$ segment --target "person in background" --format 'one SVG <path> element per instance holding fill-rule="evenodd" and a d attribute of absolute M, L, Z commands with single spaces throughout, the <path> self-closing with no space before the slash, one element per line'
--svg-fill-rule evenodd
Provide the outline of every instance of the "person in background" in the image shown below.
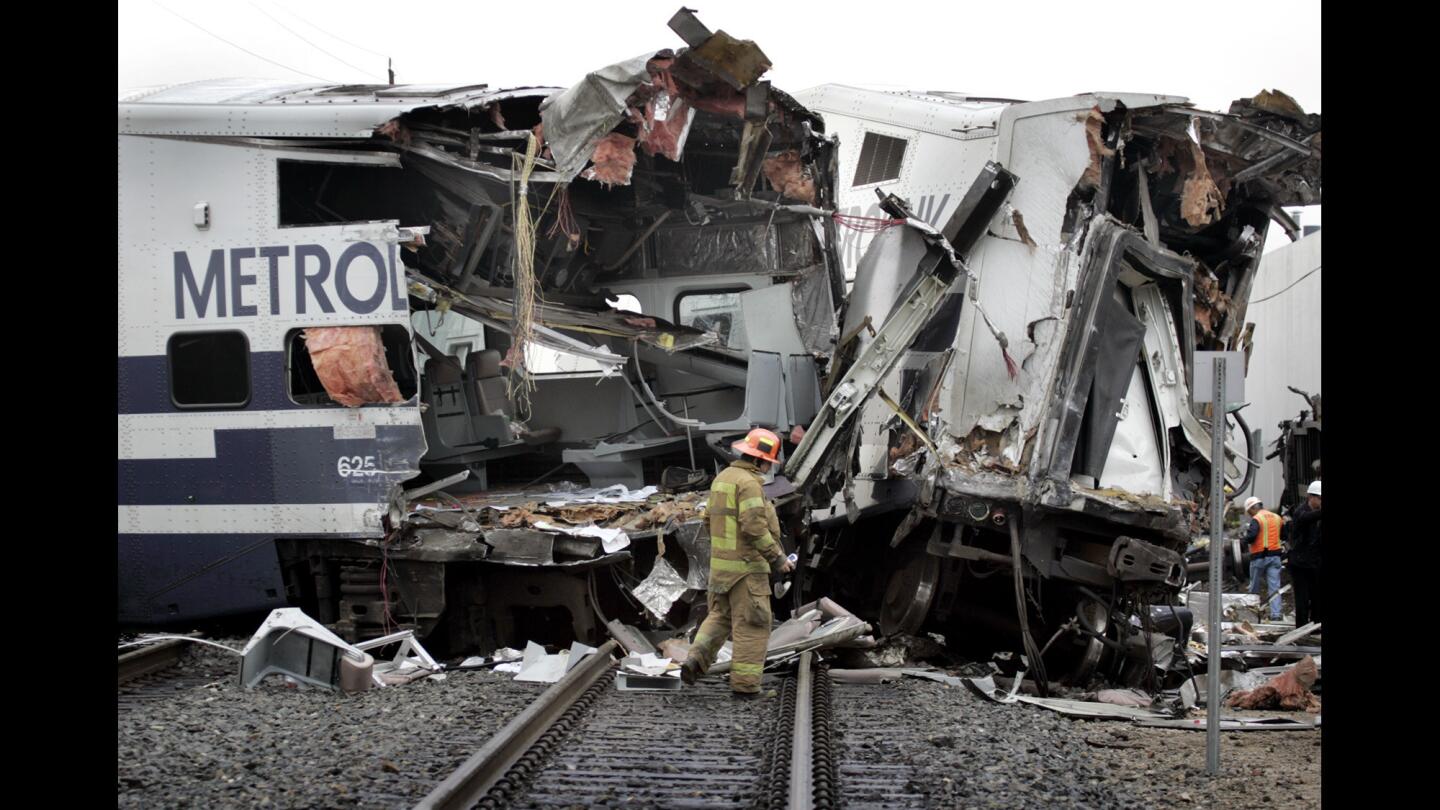
<path fill-rule="evenodd" d="M 1323 604 L 1320 574 L 1322 561 L 1321 536 L 1321 480 L 1316 480 L 1309 485 L 1305 502 L 1297 506 L 1285 520 L 1282 537 L 1288 550 L 1288 568 L 1295 594 L 1297 627 L 1310 623 L 1322 621 Z"/>
<path fill-rule="evenodd" d="M 1280 621 L 1281 617 L 1281 602 L 1278 592 L 1280 587 L 1283 549 L 1281 544 L 1282 520 L 1280 516 L 1264 508 L 1260 498 L 1250 496 L 1244 504 L 1246 512 L 1251 518 L 1244 529 L 1244 539 L 1250 543 L 1250 578 L 1249 593 L 1261 595 L 1262 581 L 1269 599 L 1269 615 L 1272 622 Z"/>

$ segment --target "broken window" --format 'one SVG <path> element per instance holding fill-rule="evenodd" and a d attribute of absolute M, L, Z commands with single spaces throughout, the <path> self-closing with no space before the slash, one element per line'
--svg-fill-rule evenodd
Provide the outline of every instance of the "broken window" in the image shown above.
<path fill-rule="evenodd" d="M 186 332 L 172 335 L 166 345 L 172 403 L 179 408 L 216 409 L 244 408 L 250 400 L 250 372 L 248 339 L 243 332 L 233 330 L 217 332 Z"/>
<path fill-rule="evenodd" d="M 898 179 L 903 162 L 907 141 L 903 139 L 867 132 L 864 138 L 857 165 L 852 187 Z"/>
<path fill-rule="evenodd" d="M 310 406 L 340 406 L 327 392 L 317 373 L 302 336 L 305 329 L 291 329 L 286 336 L 287 393 L 293 403 Z M 404 401 L 414 397 L 418 386 L 410 343 L 410 335 L 404 327 L 392 324 L 381 326 L 381 336 L 386 362 Z"/>
<path fill-rule="evenodd" d="M 739 293 L 744 292 L 746 288 L 730 288 L 721 290 L 708 290 L 684 293 L 676 301 L 677 320 L 679 324 L 714 332 L 719 336 L 721 344 L 728 348 L 738 350 L 748 350 L 749 346 L 746 336 L 743 309 Z"/>

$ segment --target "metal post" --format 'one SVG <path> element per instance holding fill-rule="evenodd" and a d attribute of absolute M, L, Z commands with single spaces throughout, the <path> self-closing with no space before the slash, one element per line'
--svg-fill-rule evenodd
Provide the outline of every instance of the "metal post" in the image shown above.
<path fill-rule="evenodd" d="M 687 421 L 685 428 L 690 461 L 691 463 L 690 467 L 692 470 L 697 469 L 693 441 L 691 434 L 691 429 L 688 423 L 689 419 L 688 408 L 688 394 L 682 397 L 682 402 L 684 409 L 684 415 Z"/>
<path fill-rule="evenodd" d="M 1211 426 L 1212 438 L 1210 462 L 1211 469 L 1210 520 L 1210 553 L 1207 645 L 1207 773 L 1212 776 L 1219 775 L 1220 745 L 1220 700 L 1222 589 L 1221 574 L 1224 551 L 1223 529 L 1225 472 L 1224 442 L 1226 410 L 1226 363 L 1221 355 L 1213 359 L 1214 379 Z"/>
<path fill-rule="evenodd" d="M 1251 434 L 1250 451 L 1254 456 L 1255 460 L 1259 461 L 1263 461 L 1264 455 L 1264 447 L 1262 443 L 1262 433 L 1260 428 L 1256 428 Z M 1258 485 L 1262 465 L 1256 466 L 1251 473 L 1251 479 L 1250 496 L 1255 495 Z"/>

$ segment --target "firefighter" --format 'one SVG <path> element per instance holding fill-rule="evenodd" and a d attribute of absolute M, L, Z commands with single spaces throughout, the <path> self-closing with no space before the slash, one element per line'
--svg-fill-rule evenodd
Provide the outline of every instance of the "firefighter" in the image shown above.
<path fill-rule="evenodd" d="M 708 615 L 698 631 L 682 669 L 682 680 L 689 685 L 708 670 L 727 636 L 733 639 L 731 686 L 734 697 L 751 698 L 759 695 L 762 671 L 771 629 L 770 576 L 772 569 L 782 573 L 794 570 L 779 544 L 780 529 L 775 511 L 762 492 L 763 476 L 778 459 L 781 439 L 768 429 L 755 428 L 731 447 L 741 455 L 713 480 L 707 507 L 711 542 L 711 559 L 707 599 Z"/>
<path fill-rule="evenodd" d="M 1251 518 L 1244 531 L 1244 538 L 1251 542 L 1250 580 L 1249 593 L 1260 595 L 1262 578 L 1269 597 L 1269 612 L 1272 622 L 1281 620 L 1281 604 L 1278 592 L 1280 587 L 1282 560 L 1281 535 L 1282 519 L 1274 513 L 1264 509 L 1261 499 L 1252 496 L 1245 501 L 1245 509 Z"/>

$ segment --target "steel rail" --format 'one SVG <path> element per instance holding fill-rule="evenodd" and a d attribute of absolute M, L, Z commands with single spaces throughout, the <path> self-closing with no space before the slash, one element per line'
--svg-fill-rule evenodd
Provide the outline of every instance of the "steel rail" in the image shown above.
<path fill-rule="evenodd" d="M 167 668 L 178 662 L 185 642 L 171 639 L 163 641 L 128 652 L 118 656 L 118 685 Z M 189 635 L 199 636 L 198 632 Z"/>
<path fill-rule="evenodd" d="M 790 763 L 790 774 L 788 807 L 792 810 L 810 810 L 814 809 L 813 740 L 812 707 L 813 697 L 813 675 L 814 653 L 807 651 L 801 655 L 797 678 L 797 688 Z"/>
<path fill-rule="evenodd" d="M 415 806 L 417 810 L 447 810 L 471 807 L 483 797 L 575 701 L 612 668 L 619 645 L 611 639 L 567 673 L 489 740 Z"/>

